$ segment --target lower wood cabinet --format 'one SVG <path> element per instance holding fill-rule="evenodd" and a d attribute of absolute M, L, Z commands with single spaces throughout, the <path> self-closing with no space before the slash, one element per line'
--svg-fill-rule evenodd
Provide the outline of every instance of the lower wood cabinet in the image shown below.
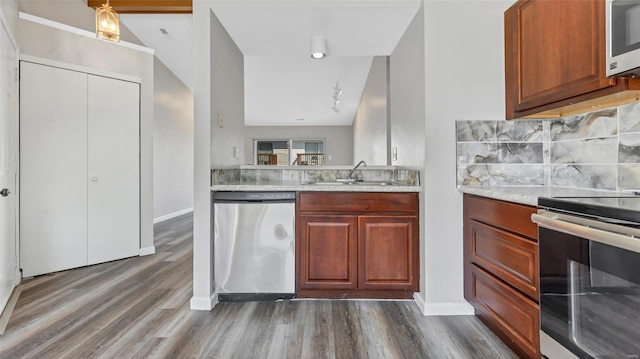
<path fill-rule="evenodd" d="M 539 283 L 537 227 L 530 219 L 531 214 L 537 212 L 535 207 L 464 194 L 464 286 L 465 298 L 474 306 L 476 314 L 486 325 L 519 355 L 526 358 L 540 358 L 539 339 L 540 322 L 539 305 Z"/>
<path fill-rule="evenodd" d="M 342 298 L 412 298 L 414 292 L 419 291 L 419 279 L 418 198 L 416 193 L 366 193 L 322 192 L 306 193 L 298 194 L 296 259 L 297 267 L 297 289 L 299 297 Z"/>
<path fill-rule="evenodd" d="M 357 289 L 357 216 L 300 216 L 297 227 L 302 229 L 297 232 L 301 235 L 298 239 L 299 257 L 297 262 L 301 264 L 298 279 L 299 289 Z"/>
<path fill-rule="evenodd" d="M 419 276 L 413 271 L 414 255 L 417 249 L 412 245 L 418 234 L 415 228 L 417 221 L 416 217 L 396 216 L 359 216 L 358 224 L 358 288 L 365 289 L 388 289 L 411 290 L 414 285 L 413 280 Z"/>

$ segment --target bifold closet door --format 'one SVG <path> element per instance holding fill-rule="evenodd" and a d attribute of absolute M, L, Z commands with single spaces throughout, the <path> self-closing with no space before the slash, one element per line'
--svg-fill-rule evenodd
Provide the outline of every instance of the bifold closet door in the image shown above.
<path fill-rule="evenodd" d="M 115 79 L 89 75 L 88 80 L 88 220 L 88 263 L 91 264 L 138 255 L 140 247 L 139 212 L 139 84 Z"/>
<path fill-rule="evenodd" d="M 23 277 L 27 277 L 87 265 L 87 114 L 87 74 L 26 62 L 21 62 L 20 97 L 20 265 L 23 270 Z"/>

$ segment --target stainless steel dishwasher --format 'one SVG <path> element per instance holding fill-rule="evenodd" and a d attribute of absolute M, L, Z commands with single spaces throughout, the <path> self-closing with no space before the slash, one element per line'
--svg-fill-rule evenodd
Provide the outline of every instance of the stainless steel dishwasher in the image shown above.
<path fill-rule="evenodd" d="M 295 297 L 295 192 L 213 192 L 214 258 L 214 275 L 219 301 L 227 301 L 270 300 L 291 298 Z"/>

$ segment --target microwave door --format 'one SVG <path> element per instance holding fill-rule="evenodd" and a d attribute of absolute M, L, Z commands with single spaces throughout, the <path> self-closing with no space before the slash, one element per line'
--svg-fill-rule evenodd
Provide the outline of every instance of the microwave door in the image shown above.
<path fill-rule="evenodd" d="M 606 21 L 607 39 L 606 43 L 607 53 L 607 76 L 627 74 L 640 74 L 640 32 L 640 0 L 608 0 L 606 10 Z"/>

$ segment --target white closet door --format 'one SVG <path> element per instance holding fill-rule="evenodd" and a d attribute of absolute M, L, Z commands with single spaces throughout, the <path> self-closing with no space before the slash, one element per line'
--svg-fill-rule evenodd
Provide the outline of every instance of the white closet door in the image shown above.
<path fill-rule="evenodd" d="M 138 255 L 140 247 L 139 207 L 139 84 L 97 76 L 89 75 L 88 98 L 88 154 L 89 158 L 88 185 L 88 261 L 91 264 Z"/>
<path fill-rule="evenodd" d="M 20 97 L 20 263 L 25 277 L 87 265 L 87 127 L 86 123 L 87 103 L 87 74 L 26 62 L 21 62 Z"/>
<path fill-rule="evenodd" d="M 18 143 L 18 86 L 16 73 L 17 69 L 17 52 L 0 20 L 0 189 L 6 188 L 10 193 L 5 192 L 0 198 L 0 312 L 4 310 L 5 305 L 9 299 L 13 289 L 20 281 L 18 268 L 17 213 L 18 203 L 17 199 L 18 189 L 17 183 Z"/>

